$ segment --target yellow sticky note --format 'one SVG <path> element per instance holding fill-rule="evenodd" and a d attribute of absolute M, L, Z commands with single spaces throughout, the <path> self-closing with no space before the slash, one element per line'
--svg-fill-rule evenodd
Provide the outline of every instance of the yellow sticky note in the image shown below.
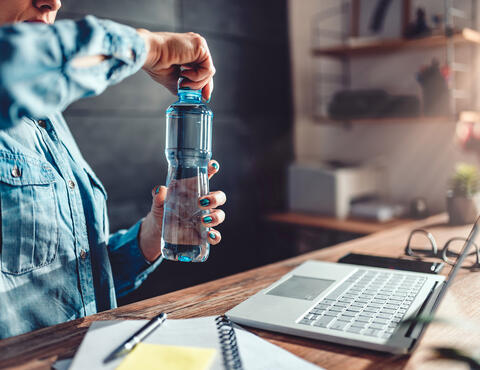
<path fill-rule="evenodd" d="M 216 350 L 207 348 L 185 347 L 160 345 L 145 343 L 139 343 L 117 368 L 117 370 L 206 370 L 210 368 L 214 358 Z"/>

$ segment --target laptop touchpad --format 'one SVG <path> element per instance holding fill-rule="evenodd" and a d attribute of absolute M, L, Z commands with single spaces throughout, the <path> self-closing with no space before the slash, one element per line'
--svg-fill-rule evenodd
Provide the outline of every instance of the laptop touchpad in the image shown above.
<path fill-rule="evenodd" d="M 314 299 L 332 284 L 336 280 L 327 280 L 293 275 L 282 283 L 266 293 L 268 295 L 282 296 L 284 297 L 301 299 L 310 301 Z"/>

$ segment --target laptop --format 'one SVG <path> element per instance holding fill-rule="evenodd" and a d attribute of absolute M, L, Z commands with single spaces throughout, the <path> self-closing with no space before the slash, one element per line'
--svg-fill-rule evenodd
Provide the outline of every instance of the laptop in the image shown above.
<path fill-rule="evenodd" d="M 236 323 L 263 329 L 346 345 L 393 353 L 407 353 L 412 351 L 420 340 L 428 324 L 423 323 L 401 324 L 404 320 L 421 315 L 431 315 L 435 312 L 461 266 L 477 234 L 479 218 L 475 223 L 453 267 L 447 277 L 425 273 L 403 271 L 347 264 L 316 261 L 307 261 L 296 268 L 265 289 L 259 292 L 226 313 L 227 317 Z"/>

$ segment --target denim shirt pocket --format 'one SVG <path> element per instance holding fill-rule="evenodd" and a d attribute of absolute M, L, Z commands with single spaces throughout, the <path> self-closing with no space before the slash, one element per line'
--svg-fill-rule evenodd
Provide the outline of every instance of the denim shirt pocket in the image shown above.
<path fill-rule="evenodd" d="M 1 264 L 1 271 L 8 274 L 19 275 L 47 265 L 53 262 L 56 256 L 59 240 L 57 200 L 55 189 L 55 176 L 50 164 L 39 159 L 20 154 L 0 150 L 0 188 L 1 242 L 0 250 Z"/>

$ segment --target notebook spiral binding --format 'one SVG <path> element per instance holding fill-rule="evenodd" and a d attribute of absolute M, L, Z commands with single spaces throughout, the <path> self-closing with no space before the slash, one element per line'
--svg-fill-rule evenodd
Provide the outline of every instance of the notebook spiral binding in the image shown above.
<path fill-rule="evenodd" d="M 237 341 L 234 329 L 231 322 L 227 317 L 222 315 L 215 318 L 216 325 L 223 358 L 224 365 L 226 370 L 243 370 L 243 368 L 238 349 Z"/>

